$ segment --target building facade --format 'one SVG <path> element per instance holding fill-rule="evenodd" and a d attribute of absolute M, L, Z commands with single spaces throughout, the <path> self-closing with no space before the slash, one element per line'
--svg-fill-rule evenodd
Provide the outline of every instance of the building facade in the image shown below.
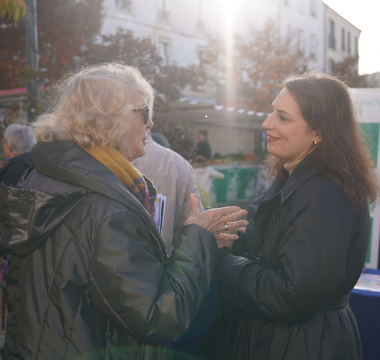
<path fill-rule="evenodd" d="M 150 37 L 158 47 L 165 63 L 175 62 L 181 66 L 196 65 L 200 63 L 202 56 L 208 49 L 208 42 L 209 36 L 217 36 L 226 41 L 228 36 L 226 31 L 232 31 L 243 36 L 248 36 L 251 29 L 255 30 L 260 29 L 270 20 L 277 28 L 282 38 L 291 40 L 294 46 L 308 57 L 310 69 L 325 70 L 325 40 L 324 31 L 325 13 L 323 0 L 272 0 L 262 1 L 242 0 L 233 2 L 217 0 L 105 0 L 104 5 L 105 11 L 102 32 L 106 34 L 115 32 L 118 27 L 130 30 L 137 37 Z"/>
<path fill-rule="evenodd" d="M 308 69 L 313 70 L 331 72 L 329 66 L 358 51 L 357 43 L 361 32 L 320 0 L 185 0 L 104 0 L 104 16 L 102 34 L 115 33 L 118 27 L 131 31 L 135 37 L 150 37 L 159 50 L 165 64 L 176 63 L 181 66 L 196 65 L 201 64 L 202 58 L 209 49 L 209 38 L 218 37 L 228 46 L 232 44 L 234 33 L 249 37 L 251 30 L 261 30 L 269 23 L 276 27 L 281 39 L 287 41 L 307 59 Z M 190 126 L 195 131 L 204 129 L 209 131 L 209 139 L 214 152 L 225 154 L 237 152 L 252 153 L 255 139 L 260 139 L 261 125 L 267 114 L 254 112 L 249 109 L 225 108 L 217 103 L 217 89 L 203 89 L 203 92 L 195 93 L 189 90 L 185 91 L 185 102 L 178 106 L 176 117 Z M 224 138 L 227 132 L 229 138 L 228 145 Z M 204 106 L 212 106 L 204 113 Z"/>
<path fill-rule="evenodd" d="M 281 38 L 287 41 L 308 59 L 308 69 L 323 70 L 324 66 L 324 5 L 323 0 L 271 0 L 263 1 L 241 0 L 236 11 L 235 22 L 236 31 L 240 34 L 249 34 L 250 29 L 261 29 L 270 21 L 277 28 Z"/>
<path fill-rule="evenodd" d="M 342 61 L 348 57 L 354 57 L 359 58 L 359 39 L 361 31 L 348 21 L 328 6 L 324 4 L 325 8 L 325 71 L 330 74 L 334 71 L 335 64 Z"/>
<path fill-rule="evenodd" d="M 105 11 L 102 32 L 106 34 L 115 32 L 118 27 L 130 30 L 137 37 L 150 37 L 157 46 L 165 63 L 168 64 L 174 62 L 182 66 L 201 64 L 202 57 L 208 50 L 210 36 L 216 36 L 228 42 L 228 30 L 243 36 L 249 36 L 249 31 L 261 29 L 270 21 L 277 28 L 280 35 L 284 40 L 288 39 L 308 60 L 308 69 L 328 72 L 333 72 L 334 64 L 341 61 L 346 57 L 358 56 L 358 44 L 361 31 L 348 21 L 320 0 L 272 0 L 262 1 L 242 0 L 233 2 L 217 0 L 105 0 L 104 5 Z"/>
<path fill-rule="evenodd" d="M 208 42 L 208 36 L 210 29 L 206 22 L 207 15 L 209 10 L 207 1 L 199 0 L 177 1 L 179 0 L 104 0 L 104 17 L 102 31 L 103 34 L 115 33 L 118 27 L 129 30 L 138 38 L 150 37 L 159 50 L 165 65 L 174 62 L 182 66 L 194 65 L 198 64 L 203 52 L 207 50 Z"/>

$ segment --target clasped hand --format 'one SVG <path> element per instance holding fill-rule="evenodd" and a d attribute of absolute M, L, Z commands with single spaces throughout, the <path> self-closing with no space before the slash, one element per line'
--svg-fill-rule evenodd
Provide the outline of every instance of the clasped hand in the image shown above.
<path fill-rule="evenodd" d="M 202 214 L 199 210 L 198 199 L 195 194 L 191 194 L 190 197 L 191 212 L 189 218 L 186 220 L 185 225 L 192 224 L 196 224 L 212 232 L 216 238 L 219 248 L 224 247 L 231 247 L 234 240 L 236 240 L 240 237 L 236 234 L 236 228 L 247 226 L 248 222 L 245 220 L 237 220 L 247 215 L 247 211 L 235 206 L 229 206 L 220 208 L 216 208 L 205 211 Z M 226 223 L 228 226 L 228 231 L 225 230 Z"/>

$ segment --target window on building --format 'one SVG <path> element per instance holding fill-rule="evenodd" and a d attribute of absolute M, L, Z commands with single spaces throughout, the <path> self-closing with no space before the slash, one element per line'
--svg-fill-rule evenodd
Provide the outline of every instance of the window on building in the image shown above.
<path fill-rule="evenodd" d="M 329 41 L 329 46 L 331 49 L 335 49 L 336 47 L 335 30 L 335 21 L 331 19 L 329 19 L 329 32 L 328 39 L 329 37 L 328 43 Z"/>
<path fill-rule="evenodd" d="M 316 35 L 314 34 L 311 35 L 310 46 L 310 56 L 311 60 L 317 61 L 318 45 L 318 40 Z"/>
<path fill-rule="evenodd" d="M 332 74 L 334 72 L 335 68 L 335 64 L 334 60 L 330 59 L 329 58 L 327 65 L 327 72 L 328 74 Z"/>
<path fill-rule="evenodd" d="M 345 49 L 345 42 L 346 44 L 345 35 L 345 30 L 342 26 L 341 41 L 341 49 L 344 53 Z"/>
<path fill-rule="evenodd" d="M 132 1 L 130 0 L 115 0 L 115 6 L 116 8 L 121 10 L 128 11 L 130 12 L 132 9 Z"/>
<path fill-rule="evenodd" d="M 357 57 L 359 56 L 358 51 L 358 38 L 359 37 L 355 36 L 354 43 L 354 51 L 355 51 L 354 55 Z"/>
<path fill-rule="evenodd" d="M 196 4 L 196 21 L 197 27 L 203 29 L 205 24 L 204 21 L 204 1 L 202 0 L 195 0 Z"/>
<path fill-rule="evenodd" d="M 311 2 L 311 16 L 312 16 L 316 17 L 317 15 L 317 0 L 310 0 Z"/>
<path fill-rule="evenodd" d="M 286 28 L 287 28 L 286 39 L 286 40 L 289 45 L 292 39 L 292 29 L 290 25 L 287 25 Z"/>
<path fill-rule="evenodd" d="M 303 54 L 305 49 L 305 42 L 304 35 L 304 31 L 300 29 L 297 29 L 297 49 L 299 53 L 299 54 Z"/>
<path fill-rule="evenodd" d="M 158 0 L 158 17 L 161 19 L 168 20 L 169 18 L 169 13 L 167 7 L 167 0 Z"/>
<path fill-rule="evenodd" d="M 209 56 L 210 55 L 208 50 L 206 49 L 197 49 L 197 55 L 196 62 L 196 66 L 202 66 L 206 63 Z"/>
<path fill-rule="evenodd" d="M 163 60 L 163 65 L 166 66 L 170 64 L 169 54 L 170 44 L 168 41 L 162 40 L 160 42 L 159 40 L 158 46 L 159 52 Z"/>
<path fill-rule="evenodd" d="M 351 55 L 351 33 L 349 32 L 347 32 L 347 49 L 348 55 Z"/>

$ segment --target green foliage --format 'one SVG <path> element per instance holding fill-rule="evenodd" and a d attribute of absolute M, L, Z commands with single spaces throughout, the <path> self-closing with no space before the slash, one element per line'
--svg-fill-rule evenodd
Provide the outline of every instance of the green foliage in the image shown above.
<path fill-rule="evenodd" d="M 3 19 L 7 14 L 10 19 L 14 18 L 13 19 L 14 22 L 18 22 L 20 20 L 25 17 L 26 11 L 26 6 L 23 0 L 0 0 L 0 15 Z"/>

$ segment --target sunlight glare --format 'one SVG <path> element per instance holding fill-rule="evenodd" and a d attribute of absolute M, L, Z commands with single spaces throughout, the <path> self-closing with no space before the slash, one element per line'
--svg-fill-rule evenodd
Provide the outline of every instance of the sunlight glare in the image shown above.
<path fill-rule="evenodd" d="M 225 52 L 227 68 L 226 71 L 227 76 L 226 81 L 226 86 L 227 100 L 230 104 L 234 105 L 235 100 L 235 96 L 233 82 L 233 56 L 235 29 L 235 24 L 239 2 L 239 0 L 223 0 L 221 4 L 223 17 L 223 23 L 225 30 Z"/>

